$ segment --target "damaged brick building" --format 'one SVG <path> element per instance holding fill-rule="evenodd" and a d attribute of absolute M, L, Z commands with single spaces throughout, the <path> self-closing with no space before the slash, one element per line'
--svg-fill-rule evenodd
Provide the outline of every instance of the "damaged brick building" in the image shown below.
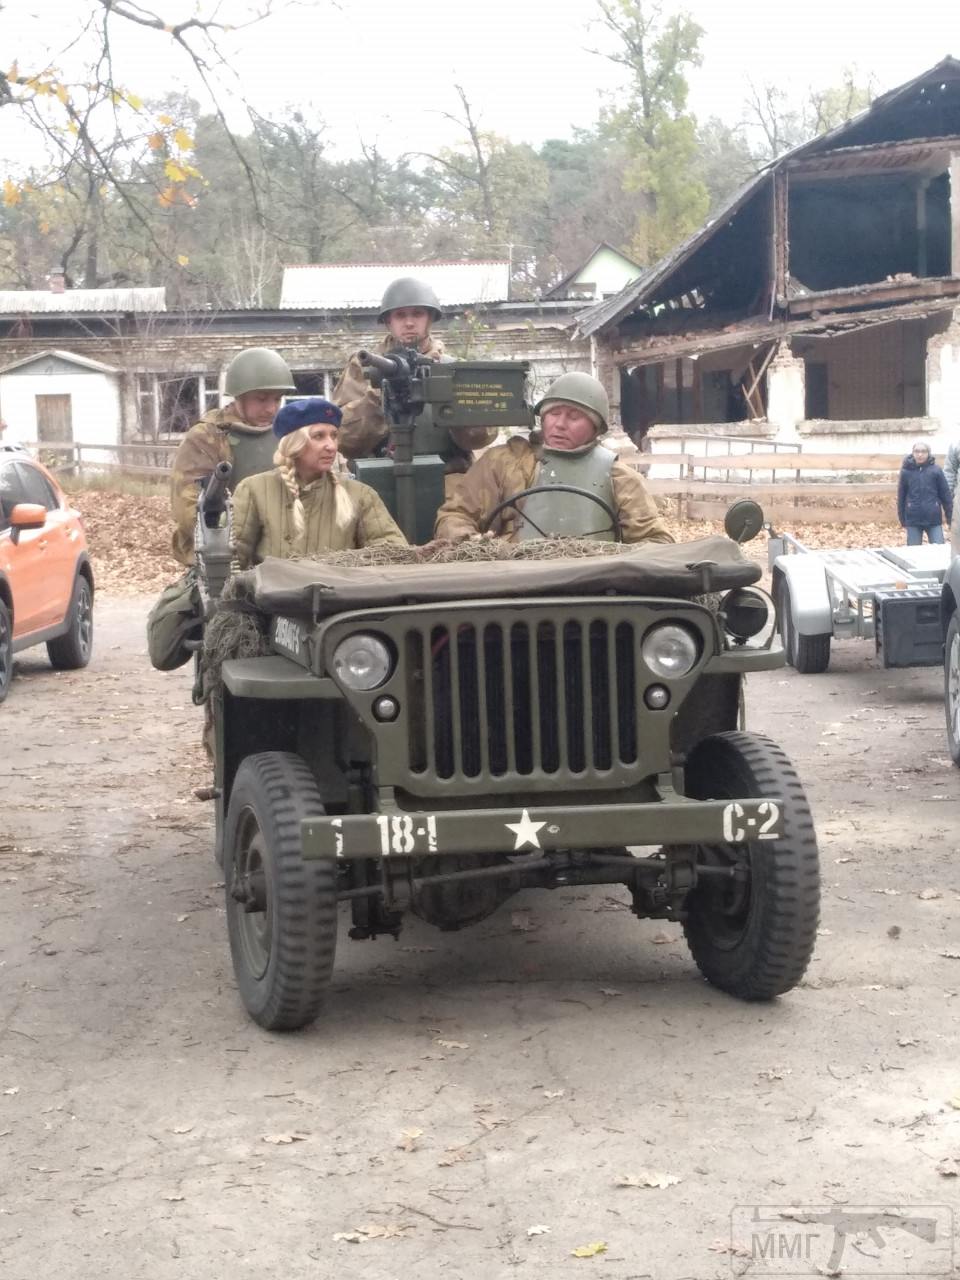
<path fill-rule="evenodd" d="M 911 436 L 931 436 L 939 453 L 960 433 L 960 61 L 948 57 L 924 74 L 878 98 L 856 119 L 787 153 L 756 176 L 706 225 L 622 291 L 577 316 L 578 333 L 595 343 L 597 366 L 619 408 L 622 424 L 635 438 L 686 433 L 813 443 L 819 451 L 909 448 Z"/>

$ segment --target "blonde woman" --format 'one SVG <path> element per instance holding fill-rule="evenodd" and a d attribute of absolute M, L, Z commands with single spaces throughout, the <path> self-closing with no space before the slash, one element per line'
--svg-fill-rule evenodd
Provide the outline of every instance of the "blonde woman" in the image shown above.
<path fill-rule="evenodd" d="M 335 471 L 341 410 L 323 397 L 310 397 L 289 402 L 279 410 L 272 426 L 279 443 L 274 458 L 275 469 L 243 479 L 233 494 L 233 529 L 236 554 L 242 570 L 259 563 L 267 556 L 286 558 L 383 544 L 406 545 L 406 540 L 373 488 Z"/>

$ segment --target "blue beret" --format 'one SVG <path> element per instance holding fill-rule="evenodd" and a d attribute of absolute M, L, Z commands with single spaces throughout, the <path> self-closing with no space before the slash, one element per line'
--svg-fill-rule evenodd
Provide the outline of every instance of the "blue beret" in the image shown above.
<path fill-rule="evenodd" d="M 290 401 L 282 406 L 273 421 L 273 432 L 279 439 L 301 428 L 320 423 L 329 423 L 339 428 L 343 414 L 339 407 L 323 397 L 307 397 Z"/>

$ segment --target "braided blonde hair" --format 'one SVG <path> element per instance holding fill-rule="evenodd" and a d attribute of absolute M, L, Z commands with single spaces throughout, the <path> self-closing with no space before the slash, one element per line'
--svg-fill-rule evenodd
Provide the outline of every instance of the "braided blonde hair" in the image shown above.
<path fill-rule="evenodd" d="M 308 442 L 310 427 L 305 426 L 280 438 L 273 460 L 293 501 L 291 514 L 296 554 L 303 554 L 306 531 L 305 515 L 301 494 L 306 488 L 312 488 L 314 484 L 330 482 L 334 489 L 334 521 L 337 528 L 341 530 L 348 528 L 356 516 L 356 507 L 339 475 L 332 471 L 323 475 L 309 486 L 302 485 L 297 475 L 295 463 L 297 458 Z"/>

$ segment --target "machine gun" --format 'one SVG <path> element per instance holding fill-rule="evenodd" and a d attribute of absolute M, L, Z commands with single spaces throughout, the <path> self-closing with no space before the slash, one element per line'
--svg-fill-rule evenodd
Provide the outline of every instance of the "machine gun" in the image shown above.
<path fill-rule="evenodd" d="M 497 362 L 435 361 L 412 348 L 396 348 L 385 355 L 362 350 L 357 355 L 371 383 L 382 388 L 384 411 L 390 430 L 389 458 L 361 460 L 356 464 L 356 476 L 376 489 L 410 541 L 420 543 L 430 540 L 437 511 L 444 499 L 444 453 L 451 449 L 451 428 L 523 426 L 532 425 L 532 414 L 523 394 L 529 367 L 526 362 Z"/>
<path fill-rule="evenodd" d="M 195 536 L 195 552 L 205 616 L 209 617 L 216 606 L 230 571 L 233 556 L 232 541 L 232 519 L 228 485 L 233 469 L 229 462 L 219 462 L 212 474 L 203 481 L 198 503 Z"/>

